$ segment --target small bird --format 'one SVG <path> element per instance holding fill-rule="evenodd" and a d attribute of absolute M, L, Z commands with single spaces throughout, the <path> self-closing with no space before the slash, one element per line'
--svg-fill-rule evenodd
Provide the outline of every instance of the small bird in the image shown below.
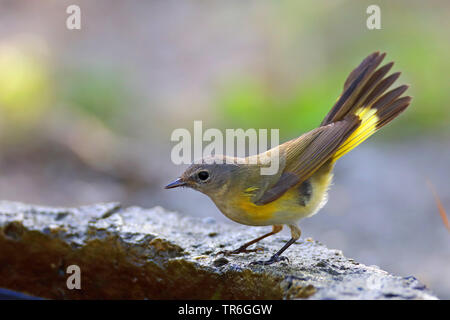
<path fill-rule="evenodd" d="M 402 85 L 392 90 L 387 91 L 400 75 L 400 71 L 386 76 L 392 67 L 393 61 L 378 68 L 386 54 L 375 52 L 367 57 L 350 73 L 345 82 L 342 93 L 319 127 L 298 137 L 265 152 L 267 157 L 274 151 L 278 151 L 279 161 L 279 171 L 272 175 L 261 175 L 260 168 L 265 164 L 260 161 L 255 162 L 253 157 L 263 158 L 262 154 L 244 158 L 235 158 L 224 156 L 214 156 L 192 164 L 178 179 L 167 185 L 166 189 L 184 186 L 197 190 L 209 196 L 223 214 L 232 220 L 241 224 L 252 226 L 272 226 L 272 231 L 244 244 L 235 250 L 220 252 L 228 255 L 258 251 L 255 249 L 248 249 L 249 246 L 282 230 L 284 224 L 291 229 L 291 239 L 267 261 L 256 261 L 251 264 L 267 265 L 287 259 L 281 254 L 299 238 L 302 233 L 297 223 L 303 218 L 312 216 L 324 206 L 327 200 L 327 194 L 333 175 L 333 170 L 335 162 L 397 116 L 409 106 L 412 97 L 403 95 L 409 86 Z"/>

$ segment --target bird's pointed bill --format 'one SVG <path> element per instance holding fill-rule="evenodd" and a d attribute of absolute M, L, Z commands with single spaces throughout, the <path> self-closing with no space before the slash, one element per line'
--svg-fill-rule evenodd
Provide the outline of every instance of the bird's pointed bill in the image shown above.
<path fill-rule="evenodd" d="M 187 184 L 180 178 L 179 178 L 165 186 L 165 189 L 169 189 L 179 187 L 184 186 Z"/>

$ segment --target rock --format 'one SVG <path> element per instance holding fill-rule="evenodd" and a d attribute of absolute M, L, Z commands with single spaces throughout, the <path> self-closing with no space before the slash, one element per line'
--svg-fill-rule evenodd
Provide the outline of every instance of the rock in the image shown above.
<path fill-rule="evenodd" d="M 286 242 L 286 236 L 275 236 L 260 242 L 265 251 L 225 257 L 214 254 L 225 249 L 234 249 L 243 243 L 260 235 L 266 229 L 222 225 L 211 219 L 199 219 L 186 217 L 167 211 L 160 207 L 145 209 L 136 207 L 122 208 L 117 202 L 74 208 L 50 208 L 3 201 L 0 206 L 0 287 L 25 293 L 36 297 L 56 299 L 306 299 L 436 299 L 428 289 L 413 277 L 404 278 L 391 275 L 375 266 L 365 266 L 343 256 L 342 251 L 329 249 L 312 239 L 300 240 L 285 252 L 290 261 L 267 266 L 249 266 L 249 262 L 268 258 Z M 66 283 L 70 275 L 66 269 L 71 265 L 78 265 L 81 271 L 81 289 L 68 289 Z"/>

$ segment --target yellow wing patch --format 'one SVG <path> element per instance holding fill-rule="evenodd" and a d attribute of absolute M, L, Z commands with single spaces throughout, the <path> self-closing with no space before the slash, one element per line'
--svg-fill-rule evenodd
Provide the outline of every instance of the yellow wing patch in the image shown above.
<path fill-rule="evenodd" d="M 248 194 L 252 194 L 255 190 L 256 191 L 260 189 L 257 187 L 250 187 L 244 190 L 244 192 Z"/>

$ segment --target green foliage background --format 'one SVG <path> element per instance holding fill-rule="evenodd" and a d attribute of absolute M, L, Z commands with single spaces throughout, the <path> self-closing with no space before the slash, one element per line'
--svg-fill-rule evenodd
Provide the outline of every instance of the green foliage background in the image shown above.
<path fill-rule="evenodd" d="M 367 55 L 374 51 L 388 52 L 385 62 L 396 61 L 393 71 L 402 71 L 402 75 L 397 84 L 407 83 L 411 86 L 407 93 L 413 96 L 413 102 L 409 109 L 398 119 L 395 130 L 386 129 L 385 138 L 407 138 L 412 135 L 435 134 L 440 135 L 447 134 L 450 121 L 450 88 L 449 83 L 450 65 L 449 52 L 450 54 L 449 28 L 443 28 L 443 24 L 448 26 L 448 7 L 441 2 L 444 10 L 440 11 L 438 4 L 428 6 L 423 3 L 398 1 L 381 2 L 382 22 L 382 30 L 369 30 L 364 27 L 366 16 L 359 14 L 368 6 L 369 2 L 331 2 L 335 6 L 317 2 L 313 6 L 309 3 L 297 1 L 289 1 L 278 6 L 278 24 L 272 25 L 275 41 L 281 41 L 274 35 L 285 34 L 283 45 L 276 47 L 274 56 L 280 56 L 279 66 L 283 70 L 289 69 L 289 64 L 299 71 L 297 77 L 280 72 L 265 76 L 244 74 L 236 75 L 222 86 L 217 98 L 217 108 L 223 116 L 223 121 L 228 125 L 247 127 L 280 127 L 283 137 L 291 137 L 301 132 L 315 127 L 329 110 L 340 93 L 344 81 L 349 72 Z M 314 54 L 317 47 L 321 48 L 322 61 L 313 67 L 308 66 L 308 57 Z M 289 57 L 291 51 L 298 52 L 298 61 L 283 62 L 283 56 Z M 316 69 L 306 74 L 301 73 L 302 67 L 309 69 Z"/>

